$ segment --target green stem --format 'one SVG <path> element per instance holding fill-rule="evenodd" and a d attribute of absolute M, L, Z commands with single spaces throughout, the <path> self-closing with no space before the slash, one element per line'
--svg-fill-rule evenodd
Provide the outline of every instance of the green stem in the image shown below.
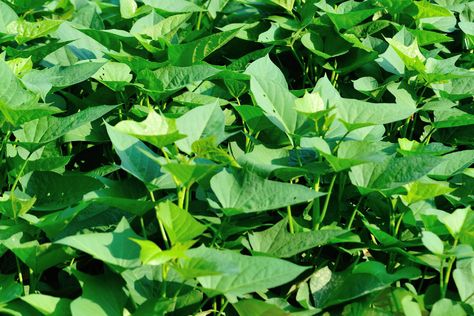
<path fill-rule="evenodd" d="M 187 211 L 189 210 L 190 196 L 190 186 L 191 186 L 190 184 L 187 188 L 186 186 L 185 197 L 184 209 Z"/>
<path fill-rule="evenodd" d="M 287 207 L 287 212 L 288 220 L 289 230 L 291 234 L 294 234 L 294 226 L 292 212 L 291 207 L 289 204 Z M 290 183 L 293 183 L 293 180 L 290 180 Z"/>
<path fill-rule="evenodd" d="M 336 178 L 337 178 L 337 174 L 336 172 L 331 180 L 328 191 L 320 218 L 319 218 L 315 228 L 315 230 L 319 229 L 320 224 L 322 223 L 326 215 L 332 193 Z"/>
<path fill-rule="evenodd" d="M 445 298 L 450 279 L 453 266 L 456 258 L 455 256 L 451 256 L 449 260 L 445 276 L 443 281 L 442 292 L 441 294 L 442 298 Z M 458 242 L 458 238 L 454 239 L 453 248 L 457 246 Z"/>
<path fill-rule="evenodd" d="M 288 218 L 289 230 L 291 234 L 294 234 L 294 228 L 293 219 L 292 215 L 291 206 L 288 205 L 287 208 L 287 214 Z"/>
<path fill-rule="evenodd" d="M 143 217 L 144 216 L 140 216 L 140 221 L 143 237 L 146 239 L 148 239 L 146 230 Z"/>
<path fill-rule="evenodd" d="M 19 280 L 21 285 L 22 285 L 23 295 L 25 294 L 24 285 L 23 275 L 22 275 L 20 263 L 18 259 L 19 258 L 15 256 L 15 260 L 17 269 L 18 277 Z"/>
<path fill-rule="evenodd" d="M 157 215 L 157 218 L 161 235 L 163 240 L 165 244 L 166 249 L 169 249 L 170 247 L 169 241 L 163 226 L 162 222 Z M 156 201 L 154 195 L 152 191 L 149 191 L 150 196 L 153 203 L 156 204 Z M 158 206 L 155 205 L 155 210 L 158 211 Z"/>
<path fill-rule="evenodd" d="M 184 209 L 184 205 L 186 194 L 186 187 L 180 187 L 182 188 L 178 189 L 178 206 L 182 209 Z"/>
<path fill-rule="evenodd" d="M 197 27 L 196 25 L 196 30 L 200 30 L 201 24 L 202 19 L 203 11 L 200 11 L 198 16 Z"/>
<path fill-rule="evenodd" d="M 221 304 L 221 307 L 219 311 L 217 316 L 218 316 L 222 315 L 229 302 L 227 299 L 224 304 Z"/>
<path fill-rule="evenodd" d="M 359 201 L 351 215 L 351 217 L 348 223 L 347 231 L 348 230 L 350 230 L 354 221 L 356 215 L 359 209 L 360 205 L 362 201 L 362 196 L 359 200 Z"/>
<path fill-rule="evenodd" d="M 350 132 L 351 131 L 346 131 L 344 135 L 343 135 L 341 139 L 338 140 L 333 150 L 333 153 L 336 154 L 336 152 L 342 142 L 347 136 Z"/>
<path fill-rule="evenodd" d="M 28 163 L 31 153 L 27 156 L 27 157 L 20 170 L 12 186 L 11 191 L 11 201 L 13 212 L 13 217 L 16 221 L 17 215 L 17 210 L 16 212 L 17 207 L 15 203 L 15 195 L 14 191 L 15 191 L 21 177 Z"/>
<path fill-rule="evenodd" d="M 428 143 L 432 135 L 436 130 L 433 126 L 431 129 L 421 142 L 424 144 Z"/>
<path fill-rule="evenodd" d="M 398 234 L 403 218 L 405 214 L 406 213 L 402 213 L 399 218 L 396 224 L 394 232 L 394 236 L 398 238 Z"/>
<path fill-rule="evenodd" d="M 321 212 L 320 208 L 320 204 L 319 197 L 318 197 L 313 200 L 312 210 L 312 214 L 313 230 L 315 230 L 317 226 L 318 220 L 320 217 Z M 315 191 L 318 192 L 319 192 L 320 186 L 320 177 L 318 177 L 314 186 Z"/>
<path fill-rule="evenodd" d="M 445 296 L 444 285 L 444 259 L 441 259 L 440 262 L 440 273 L 439 271 L 440 277 L 440 281 L 439 279 L 440 287 L 440 293 L 442 298 L 446 297 Z"/>

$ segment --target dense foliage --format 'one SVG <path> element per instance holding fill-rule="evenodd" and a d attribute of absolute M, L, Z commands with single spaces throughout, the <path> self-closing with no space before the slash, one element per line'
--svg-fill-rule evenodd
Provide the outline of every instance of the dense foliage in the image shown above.
<path fill-rule="evenodd" d="M 2 191 L 0 201 L 0 313 L 14 315 L 318 315 L 469 315 L 474 313 L 474 147 L 474 55 L 474 3 L 462 0 L 411 1 L 407 0 L 334 1 L 326 0 L 0 0 L 0 170 Z"/>

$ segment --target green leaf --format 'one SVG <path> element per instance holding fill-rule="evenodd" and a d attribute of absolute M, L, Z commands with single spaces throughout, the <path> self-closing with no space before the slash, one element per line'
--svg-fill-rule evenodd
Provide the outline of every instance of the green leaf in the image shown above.
<path fill-rule="evenodd" d="M 218 106 L 223 106 L 229 103 L 227 100 L 221 99 L 217 97 L 201 94 L 188 91 L 183 93 L 178 96 L 173 98 L 173 102 L 174 101 L 192 108 L 213 103 L 217 103 L 220 105 Z"/>
<path fill-rule="evenodd" d="M 194 183 L 206 178 L 214 174 L 217 169 L 220 167 L 208 161 L 203 161 L 195 164 L 169 163 L 163 166 L 166 170 L 172 174 L 174 178 L 178 181 L 178 184 L 184 187 L 190 187 Z M 196 160 L 193 162 L 197 162 Z"/>
<path fill-rule="evenodd" d="M 265 0 L 262 2 L 271 2 L 269 3 L 275 4 L 285 9 L 289 12 L 292 12 L 294 6 L 295 0 Z"/>
<path fill-rule="evenodd" d="M 216 145 L 222 142 L 227 136 L 224 130 L 225 128 L 225 117 L 219 105 L 214 103 L 192 109 L 180 117 L 176 121 L 176 126 L 180 134 L 186 135 L 186 137 L 175 142 L 178 148 L 186 153 L 190 154 L 192 151 L 192 146 L 194 142 L 202 138 L 213 137 Z"/>
<path fill-rule="evenodd" d="M 324 173 L 327 169 L 325 165 L 314 161 L 314 157 L 304 149 L 291 151 L 284 148 L 275 149 L 266 147 L 262 145 L 255 145 L 251 153 L 245 153 L 236 146 L 231 147 L 233 155 L 241 166 L 261 176 L 266 178 L 273 175 L 283 180 L 287 181 L 299 175 L 318 174 Z"/>
<path fill-rule="evenodd" d="M 82 174 L 67 174 L 61 175 L 53 172 L 45 171 L 36 171 L 23 177 L 19 180 L 25 189 L 25 193 L 36 198 L 35 209 L 44 210 L 55 210 L 69 206 L 82 200 L 84 194 L 100 188 L 103 186 L 99 181 L 91 177 L 86 176 Z"/>
<path fill-rule="evenodd" d="M 352 167 L 349 175 L 351 182 L 359 188 L 363 194 L 368 192 L 377 190 L 390 192 L 392 190 L 419 179 L 426 175 L 435 167 L 440 163 L 440 159 L 436 157 L 418 155 L 420 156 L 410 156 L 398 158 L 393 156 L 386 158 L 383 162 L 373 163 L 367 163 Z"/>
<path fill-rule="evenodd" d="M 367 126 L 391 123 L 405 119 L 411 116 L 416 110 L 416 105 L 411 103 L 371 103 L 354 99 L 341 99 L 336 102 L 336 106 L 337 116 L 346 126 L 350 130 L 362 127 Z"/>
<path fill-rule="evenodd" d="M 66 237 L 55 242 L 55 243 L 69 246 L 89 254 L 95 258 L 116 267 L 125 268 L 133 268 L 140 265 L 139 255 L 140 253 L 140 247 L 131 240 L 131 238 L 140 239 L 130 227 L 126 219 L 122 217 L 122 219 L 113 232 L 103 233 L 93 233 L 70 236 Z"/>
<path fill-rule="evenodd" d="M 91 77 L 99 81 L 111 89 L 115 91 L 123 91 L 125 86 L 132 81 L 133 77 L 129 66 L 125 64 L 112 62 L 109 62 L 103 66 Z"/>
<path fill-rule="evenodd" d="M 177 130 L 175 120 L 168 119 L 156 113 L 155 111 L 151 110 L 144 121 L 140 122 L 136 122 L 132 120 L 121 121 L 114 127 L 119 131 L 149 143 L 159 148 L 161 148 L 173 143 L 180 139 L 184 138 L 185 136 L 180 134 Z"/>
<path fill-rule="evenodd" d="M 454 238 L 459 238 L 461 234 L 468 234 L 473 235 L 472 231 L 468 230 L 472 227 L 469 227 L 468 216 L 473 211 L 469 208 L 465 208 L 461 209 L 458 209 L 451 213 L 444 216 L 439 219 L 446 227 L 450 233 Z"/>
<path fill-rule="evenodd" d="M 98 42 L 106 48 L 115 51 L 120 51 L 124 46 L 127 47 L 127 46 L 134 47 L 138 45 L 138 40 L 128 32 L 121 30 L 112 29 L 108 30 L 104 30 L 88 29 L 81 28 L 77 30 Z"/>
<path fill-rule="evenodd" d="M 427 248 L 433 253 L 437 255 L 443 255 L 444 253 L 444 247 L 443 243 L 439 237 L 435 234 L 429 231 L 424 231 L 422 234 L 422 239 L 423 245 Z"/>
<path fill-rule="evenodd" d="M 129 19 L 134 17 L 137 10 L 137 2 L 136 4 L 135 0 L 120 0 L 120 11 L 121 17 L 125 19 Z"/>
<path fill-rule="evenodd" d="M 41 70 L 34 70 L 27 73 L 22 79 L 23 84 L 32 91 L 40 94 L 43 99 L 45 99 L 47 95 L 53 87 L 56 88 L 62 88 L 71 86 L 86 80 L 93 76 L 104 64 L 99 62 L 84 62 L 82 63 L 78 63 L 74 65 L 65 67 L 57 66 Z"/>
<path fill-rule="evenodd" d="M 161 165 L 166 164 L 166 159 L 157 155 L 144 144 L 137 139 L 121 132 L 117 129 L 107 124 L 107 131 L 116 152 L 121 160 L 121 168 L 146 184 L 150 185 L 154 188 L 170 188 L 174 187 L 171 177 L 164 174 L 161 169 Z"/>
<path fill-rule="evenodd" d="M 12 22 L 17 20 L 18 16 L 12 8 L 6 4 L 2 2 L 0 2 L 0 33 L 7 33 L 7 26 Z"/>
<path fill-rule="evenodd" d="M 61 25 L 63 21 L 59 20 L 43 20 L 36 22 L 32 22 L 26 21 L 21 18 L 8 24 L 6 28 L 7 33 L 16 35 L 15 38 L 18 43 L 22 44 L 37 38 L 43 37 L 55 31 Z"/>
<path fill-rule="evenodd" d="M 0 112 L 7 121 L 16 126 L 28 121 L 50 114 L 58 113 L 60 110 L 57 108 L 39 104 L 37 96 L 23 87 L 20 81 L 13 73 L 9 66 L 0 57 L 0 75 L 3 83 L 0 87 Z"/>
<path fill-rule="evenodd" d="M 204 11 L 204 9 L 192 2 L 183 0 L 144 0 L 143 2 L 147 5 L 160 10 L 172 13 L 193 12 L 197 12 Z"/>
<path fill-rule="evenodd" d="M 324 308 L 343 303 L 348 301 L 383 289 L 388 287 L 393 283 L 401 279 L 409 279 L 418 277 L 421 273 L 418 269 L 410 267 L 400 269 L 391 274 L 387 273 L 385 267 L 382 263 L 375 261 L 369 261 L 357 265 L 352 269 L 337 273 L 333 272 L 327 267 L 318 270 L 310 279 L 309 284 L 316 308 Z"/>
<path fill-rule="evenodd" d="M 11 218 L 15 219 L 19 216 L 21 216 L 25 214 L 32 208 L 36 201 L 36 197 L 32 197 L 25 193 L 20 191 L 15 191 L 14 193 L 10 192 L 5 192 L 0 198 L 0 213 L 1 213 Z"/>
<path fill-rule="evenodd" d="M 288 223 L 288 218 L 285 218 L 270 228 L 261 232 L 255 232 L 249 235 L 249 243 L 253 251 L 259 252 L 282 258 L 288 258 L 310 249 L 321 246 L 334 243 L 338 237 L 344 239 L 344 237 L 349 232 L 341 229 L 324 229 L 316 231 L 304 232 L 300 232 L 293 234 L 287 231 Z"/>
<path fill-rule="evenodd" d="M 70 306 L 71 301 L 69 299 L 56 297 L 42 294 L 31 294 L 26 296 L 21 297 L 22 300 L 30 305 L 36 309 L 43 314 L 46 315 L 58 316 L 63 315 L 71 315 Z"/>
<path fill-rule="evenodd" d="M 3 285 L 0 289 L 0 302 L 2 305 L 17 298 L 21 296 L 23 291 L 23 288 L 21 284 L 16 282 L 15 277 L 15 275 L 8 275 L 0 274 L 0 283 Z"/>
<path fill-rule="evenodd" d="M 354 26 L 358 24 L 364 20 L 380 10 L 380 8 L 372 8 L 367 4 L 363 2 L 358 3 L 354 1 L 355 2 L 348 1 L 339 6 L 335 12 L 326 12 L 326 13 L 337 28 L 338 29 L 349 29 Z"/>
<path fill-rule="evenodd" d="M 446 8 L 438 5 L 423 1 L 415 2 L 418 10 L 416 17 L 415 17 L 420 24 L 421 27 L 425 29 L 433 29 L 442 31 L 446 32 L 450 32 L 454 31 L 456 23 L 456 19 L 452 12 Z"/>
<path fill-rule="evenodd" d="M 236 36 L 240 29 L 238 29 L 214 34 L 194 41 L 182 44 L 170 46 L 168 50 L 168 57 L 173 65 L 182 66 L 189 66 L 196 62 L 201 61 L 213 52 L 222 47 Z"/>
<path fill-rule="evenodd" d="M 434 181 L 427 178 L 425 179 L 421 179 L 417 181 L 408 184 L 404 186 L 406 188 L 407 192 L 406 196 L 401 196 L 402 200 L 409 204 L 412 204 L 424 200 L 431 199 L 438 196 L 442 195 L 447 194 L 455 190 L 455 188 L 450 188 L 447 182 Z"/>
<path fill-rule="evenodd" d="M 350 140 L 341 142 L 337 152 L 337 156 L 332 155 L 328 144 L 321 138 L 314 137 L 312 138 L 301 138 L 300 145 L 304 148 L 314 148 L 326 159 L 334 170 L 334 171 L 338 172 L 354 166 L 370 162 L 382 162 L 386 160 L 388 156 L 393 153 L 393 147 L 390 143 L 367 141 L 352 141 Z"/>
<path fill-rule="evenodd" d="M 154 71 L 146 70 L 140 72 L 137 79 L 139 82 L 143 83 L 146 90 L 155 91 L 159 93 L 172 93 L 181 89 L 189 85 L 206 79 L 219 73 L 220 70 L 212 66 L 205 64 L 196 64 L 191 66 L 185 67 L 170 66 L 162 67 Z"/>
<path fill-rule="evenodd" d="M 95 107 L 90 107 L 71 115 L 64 117 L 47 116 L 34 120 L 28 122 L 24 124 L 22 129 L 15 132 L 15 135 L 19 141 L 40 144 L 44 144 L 60 138 L 69 132 L 97 119 L 102 117 L 117 107 L 115 106 L 97 106 Z"/>
<path fill-rule="evenodd" d="M 136 35 L 145 35 L 154 40 L 158 40 L 163 37 L 171 38 L 178 29 L 180 27 L 191 17 L 191 14 L 179 14 L 173 15 L 164 19 L 159 19 L 155 17 L 156 13 L 152 12 L 150 15 L 146 16 L 135 23 L 130 31 L 131 34 Z"/>
<path fill-rule="evenodd" d="M 209 271 L 202 275 L 197 277 L 198 280 L 205 289 L 209 290 L 211 297 L 217 294 L 234 295 L 238 296 L 257 291 L 261 291 L 281 285 L 291 281 L 307 269 L 307 267 L 302 267 L 281 259 L 266 257 L 256 257 L 246 256 L 230 250 L 220 250 L 208 248 L 202 246 L 186 252 L 188 258 L 179 260 L 179 270 L 186 274 L 198 268 L 201 271 Z M 228 272 L 224 274 L 217 273 L 223 270 Z"/>
<path fill-rule="evenodd" d="M 289 90 L 283 74 L 272 62 L 268 56 L 256 60 L 250 64 L 246 71 L 251 77 L 250 84 L 250 88 L 257 106 L 261 107 L 269 120 L 284 132 L 290 135 L 294 134 L 297 129 L 302 125 L 302 116 L 299 116 L 294 106 L 296 98 Z"/>
<path fill-rule="evenodd" d="M 235 215 L 245 213 L 250 213 L 277 209 L 287 206 L 310 201 L 325 194 L 326 193 L 317 192 L 301 185 L 285 183 L 263 179 L 255 174 L 247 171 L 235 172 L 231 173 L 225 169 L 211 179 L 211 187 L 218 200 L 219 204 L 213 202 L 212 206 L 216 208 L 221 208 L 226 215 Z"/>
<path fill-rule="evenodd" d="M 95 315 L 99 316 L 116 315 L 120 315 L 123 313 L 125 304 L 127 300 L 127 296 L 122 288 L 123 281 L 115 275 L 110 274 L 102 275 L 89 275 L 74 269 L 73 268 L 72 273 L 78 280 L 82 288 L 82 295 L 71 302 L 70 309 L 73 316 L 78 316 Z"/>
<path fill-rule="evenodd" d="M 334 57 L 340 56 L 346 54 L 350 49 L 352 45 L 338 34 L 337 32 L 330 30 L 326 29 L 322 29 L 317 31 L 310 31 L 305 34 L 301 37 L 301 43 L 309 50 L 313 53 L 322 58 L 327 59 Z"/>
<path fill-rule="evenodd" d="M 435 303 L 432 308 L 430 315 L 431 316 L 441 316 L 449 314 L 449 315 L 458 316 L 463 316 L 467 315 L 463 308 L 458 304 L 455 304 L 452 300 L 445 298 L 443 298 Z"/>
<path fill-rule="evenodd" d="M 474 306 L 474 259 L 470 258 L 471 259 L 458 260 L 456 269 L 453 272 L 453 277 L 461 300 L 472 307 Z"/>
<path fill-rule="evenodd" d="M 363 92 L 372 91 L 376 90 L 379 86 L 379 85 L 376 79 L 372 77 L 363 77 L 353 81 L 354 87 L 357 90 Z"/>
<path fill-rule="evenodd" d="M 146 265 L 159 266 L 164 264 L 172 260 L 186 257 L 186 252 L 194 243 L 194 241 L 189 241 L 183 244 L 179 243 L 174 244 L 170 249 L 164 250 L 160 249 L 156 244 L 148 240 L 140 240 L 134 239 L 132 240 L 140 246 L 140 259 L 142 263 Z"/>
<path fill-rule="evenodd" d="M 31 58 L 34 64 L 44 59 L 45 57 L 61 48 L 70 43 L 70 41 L 59 42 L 59 40 L 51 39 L 49 43 L 45 44 L 32 46 L 21 49 L 22 50 L 11 47 L 7 47 L 6 52 L 8 56 L 26 58 Z"/>
<path fill-rule="evenodd" d="M 193 239 L 201 235 L 206 229 L 206 227 L 196 220 L 194 218 L 191 214 L 169 201 L 158 204 L 156 212 L 158 218 L 163 224 L 170 239 L 172 244 L 179 243 L 184 243 Z"/>
<path fill-rule="evenodd" d="M 244 299 L 237 302 L 231 305 L 236 309 L 240 316 L 262 316 L 266 315 L 279 316 L 287 316 L 292 314 L 283 310 L 278 307 L 278 306 L 268 303 L 254 299 Z"/>
<path fill-rule="evenodd" d="M 37 240 L 33 240 L 24 242 L 23 241 L 25 235 L 22 231 L 11 236 L 8 240 L 4 242 L 4 245 L 14 253 L 16 257 L 28 266 L 33 271 L 39 274 L 48 269 L 71 259 L 72 255 L 71 251 L 57 244 L 47 243 L 40 244 Z"/>
<path fill-rule="evenodd" d="M 437 166 L 429 172 L 430 176 L 436 179 L 447 179 L 452 176 L 463 172 L 467 168 L 474 162 L 474 150 L 464 150 L 447 154 L 442 156 L 442 160 L 438 166 Z"/>

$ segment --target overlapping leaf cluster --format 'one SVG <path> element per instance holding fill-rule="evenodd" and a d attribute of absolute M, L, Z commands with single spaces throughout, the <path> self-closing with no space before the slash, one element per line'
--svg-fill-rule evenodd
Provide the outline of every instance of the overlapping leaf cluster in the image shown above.
<path fill-rule="evenodd" d="M 466 0 L 411 1 L 249 0 L 0 0 L 0 170 L 2 191 L 0 201 L 0 313 L 11 315 L 311 315 L 466 315 L 474 313 L 474 152 L 474 54 L 474 4 Z"/>

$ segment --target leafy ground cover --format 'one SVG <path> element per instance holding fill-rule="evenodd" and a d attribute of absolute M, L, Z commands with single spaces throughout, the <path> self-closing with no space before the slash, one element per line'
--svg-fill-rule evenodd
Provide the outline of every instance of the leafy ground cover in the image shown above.
<path fill-rule="evenodd" d="M 463 0 L 410 1 L 224 0 L 108 0 L 1 0 L 0 5 L 0 169 L 2 191 L 0 201 L 0 313 L 10 315 L 296 315 L 472 315 L 474 311 L 474 140 L 474 54 L 474 4 Z"/>

